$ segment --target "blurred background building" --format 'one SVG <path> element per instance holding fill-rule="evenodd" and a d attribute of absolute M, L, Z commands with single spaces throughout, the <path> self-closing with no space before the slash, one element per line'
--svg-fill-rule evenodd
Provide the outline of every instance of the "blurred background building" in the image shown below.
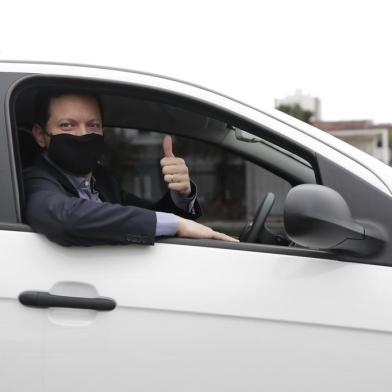
<path fill-rule="evenodd" d="M 320 99 L 304 93 L 298 89 L 295 93 L 284 98 L 275 100 L 275 107 L 279 110 L 291 115 L 329 133 L 363 151 L 371 155 L 389 165 L 391 164 L 391 138 L 392 124 L 375 124 L 369 120 L 333 121 L 323 121 L 321 118 L 321 103 Z"/>
<path fill-rule="evenodd" d="M 390 155 L 389 136 L 391 125 L 385 124 L 374 125 L 370 120 L 357 120 L 355 121 L 317 121 L 313 122 L 313 125 L 339 138 L 361 150 L 375 157 L 388 165 L 390 164 Z"/>
<path fill-rule="evenodd" d="M 275 99 L 275 107 L 282 111 L 287 113 L 306 122 L 312 122 L 321 120 L 321 102 L 319 98 L 303 93 L 302 90 L 296 90 L 294 94 L 286 97 L 282 99 Z"/>

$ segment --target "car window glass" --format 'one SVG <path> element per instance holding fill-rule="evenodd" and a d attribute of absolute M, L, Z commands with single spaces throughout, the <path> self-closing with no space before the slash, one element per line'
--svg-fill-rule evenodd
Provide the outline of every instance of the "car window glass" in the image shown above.
<path fill-rule="evenodd" d="M 258 207 L 268 192 L 274 192 L 276 200 L 266 225 L 274 232 L 283 233 L 283 224 L 282 220 L 284 200 L 290 188 L 289 183 L 274 174 L 235 154 L 220 148 L 214 145 L 178 136 L 173 136 L 173 152 L 176 156 L 184 158 L 189 168 L 191 179 L 197 186 L 198 196 L 203 212 L 203 217 L 198 221 L 218 230 L 235 236 L 239 235 L 246 222 L 252 219 Z M 160 160 L 163 156 L 162 147 L 162 133 L 132 129 L 107 128 L 105 132 L 106 151 L 102 161 L 117 178 L 122 189 L 143 198 L 158 200 L 167 190 L 161 174 Z"/>

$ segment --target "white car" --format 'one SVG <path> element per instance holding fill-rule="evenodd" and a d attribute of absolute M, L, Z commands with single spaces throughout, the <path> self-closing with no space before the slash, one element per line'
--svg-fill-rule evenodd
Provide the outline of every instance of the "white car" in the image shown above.
<path fill-rule="evenodd" d="M 0 280 L 0 391 L 250 391 L 390 391 L 392 387 L 392 241 L 392 169 L 385 164 L 324 132 L 277 111 L 262 111 L 209 90 L 173 79 L 123 70 L 74 65 L 14 62 L 0 62 L 0 199 L 0 239 L 1 259 Z M 77 87 L 101 95 L 109 131 L 124 143 L 140 130 L 147 129 L 145 146 L 149 135 L 171 133 L 192 143 L 214 147 L 284 180 L 289 189 L 281 215 L 285 229 L 278 234 L 264 225 L 275 198 L 269 193 L 257 211 L 252 225 L 245 226 L 239 244 L 221 241 L 172 238 L 161 239 L 153 246 L 131 244 L 127 246 L 63 247 L 34 232 L 24 223 L 22 170 L 33 147 L 25 138 L 31 123 L 34 94 L 38 88 L 48 86 Z M 208 186 L 197 183 L 201 201 L 208 200 Z M 197 163 L 188 162 L 191 173 Z"/>

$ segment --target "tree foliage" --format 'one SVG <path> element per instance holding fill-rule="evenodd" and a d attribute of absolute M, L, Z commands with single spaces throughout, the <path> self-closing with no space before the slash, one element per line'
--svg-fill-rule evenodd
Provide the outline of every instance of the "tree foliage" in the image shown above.
<path fill-rule="evenodd" d="M 311 119 L 314 113 L 313 112 L 308 110 L 304 110 L 299 104 L 290 105 L 286 105 L 282 104 L 277 107 L 277 109 L 294 117 L 303 121 L 307 123 L 311 123 Z"/>

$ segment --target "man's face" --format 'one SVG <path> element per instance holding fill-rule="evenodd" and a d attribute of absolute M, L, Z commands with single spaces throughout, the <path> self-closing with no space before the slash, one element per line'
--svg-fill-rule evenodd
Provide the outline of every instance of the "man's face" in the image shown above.
<path fill-rule="evenodd" d="M 78 136 L 82 136 L 91 133 L 103 134 L 101 115 L 97 102 L 91 97 L 76 95 L 64 95 L 51 100 L 49 111 L 49 118 L 46 127 L 46 132 L 51 135 L 56 135 L 62 133 L 67 133 Z M 50 143 L 50 137 L 40 129 L 35 131 L 33 127 L 33 133 L 38 144 L 43 148 L 47 149 Z"/>

